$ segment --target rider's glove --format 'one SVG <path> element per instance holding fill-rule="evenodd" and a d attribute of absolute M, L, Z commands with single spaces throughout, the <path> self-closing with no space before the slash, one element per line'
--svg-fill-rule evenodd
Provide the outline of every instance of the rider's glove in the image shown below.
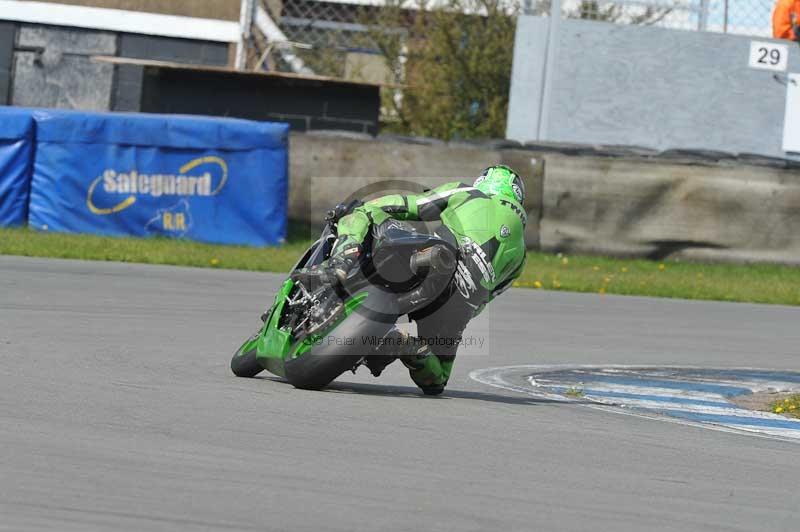
<path fill-rule="evenodd" d="M 332 286 L 338 284 L 342 284 L 346 278 L 348 273 L 356 263 L 361 253 L 361 247 L 356 244 L 343 245 L 325 262 L 317 266 L 302 269 L 292 273 L 291 277 L 293 280 L 303 282 L 307 289 L 312 291 L 322 285 Z"/>
<path fill-rule="evenodd" d="M 328 261 L 327 267 L 340 283 L 343 283 L 349 272 L 358 261 L 362 251 L 361 246 L 354 243 L 348 243 L 335 248 L 333 254 Z"/>

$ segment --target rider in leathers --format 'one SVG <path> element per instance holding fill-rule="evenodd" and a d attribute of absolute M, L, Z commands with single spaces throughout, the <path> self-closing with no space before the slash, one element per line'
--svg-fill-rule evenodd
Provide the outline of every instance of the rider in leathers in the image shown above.
<path fill-rule="evenodd" d="M 427 394 L 435 395 L 442 392 L 450 376 L 457 349 L 467 323 L 480 312 L 488 302 L 510 286 L 513 280 L 522 272 L 525 261 L 524 232 L 526 217 L 522 206 L 525 192 L 523 180 L 511 169 L 505 166 L 493 166 L 486 169 L 471 186 L 456 182 L 445 184 L 420 195 L 388 195 L 366 202 L 338 221 L 338 237 L 329 260 L 317 271 L 333 280 L 341 280 L 357 261 L 370 229 L 392 219 L 408 221 L 439 221 L 451 232 L 462 253 L 452 287 L 431 314 L 410 315 L 417 323 L 418 337 L 407 337 L 395 329 L 393 333 L 397 336 L 392 353 L 367 357 L 366 364 L 377 377 L 386 365 L 399 358 L 409 370 L 412 380 Z"/>

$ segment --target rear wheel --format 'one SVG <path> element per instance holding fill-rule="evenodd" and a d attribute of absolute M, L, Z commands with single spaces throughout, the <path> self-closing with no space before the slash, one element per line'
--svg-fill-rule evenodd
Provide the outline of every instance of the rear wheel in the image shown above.
<path fill-rule="evenodd" d="M 253 377 L 263 370 L 256 357 L 257 352 L 255 339 L 258 335 L 254 335 L 243 344 L 237 351 L 232 358 L 231 363 L 231 369 L 234 374 L 239 377 Z"/>

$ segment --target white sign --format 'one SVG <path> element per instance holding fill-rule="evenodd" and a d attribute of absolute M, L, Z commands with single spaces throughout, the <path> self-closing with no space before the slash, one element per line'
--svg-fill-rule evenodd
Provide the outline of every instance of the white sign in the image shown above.
<path fill-rule="evenodd" d="M 788 57 L 788 45 L 771 42 L 755 41 L 751 41 L 750 45 L 749 66 L 752 68 L 777 71 L 785 71 L 787 67 Z"/>
<path fill-rule="evenodd" d="M 787 77 L 787 87 L 786 102 L 784 118 L 783 143 L 782 149 L 786 152 L 793 152 L 800 153 L 800 74 L 789 74 Z"/>

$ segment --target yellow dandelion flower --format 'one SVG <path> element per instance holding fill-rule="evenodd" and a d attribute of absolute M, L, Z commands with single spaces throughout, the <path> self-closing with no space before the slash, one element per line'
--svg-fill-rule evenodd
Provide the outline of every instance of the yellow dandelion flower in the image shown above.
<path fill-rule="evenodd" d="M 561 261 L 562 265 L 568 265 L 569 261 L 567 257 L 563 257 Z"/>
<path fill-rule="evenodd" d="M 213 266 L 217 266 L 220 262 L 218 258 L 213 258 L 208 262 Z"/>
<path fill-rule="evenodd" d="M 776 413 L 782 413 L 784 411 L 783 407 L 779 406 L 774 409 L 775 414 Z"/>
<path fill-rule="evenodd" d="M 595 265 L 595 266 L 592 267 L 592 270 L 595 271 L 599 271 L 600 269 L 600 267 Z"/>
<path fill-rule="evenodd" d="M 658 267 L 659 271 L 664 271 L 666 267 L 663 263 L 661 265 L 660 263 Z"/>
<path fill-rule="evenodd" d="M 628 268 L 626 267 L 622 267 L 620 271 L 623 273 L 624 273 L 628 272 Z"/>
<path fill-rule="evenodd" d="M 553 280 L 552 285 L 555 288 L 559 288 L 561 287 L 561 283 L 557 280 Z"/>
<path fill-rule="evenodd" d="M 788 408 L 788 410 L 793 411 L 796 409 L 796 405 L 790 405 Z"/>
<path fill-rule="evenodd" d="M 536 288 L 542 288 L 543 285 L 542 285 L 541 281 L 537 280 L 532 284 Z"/>
<path fill-rule="evenodd" d="M 604 283 L 610 283 L 612 279 L 612 278 L 608 276 L 604 278 Z"/>

